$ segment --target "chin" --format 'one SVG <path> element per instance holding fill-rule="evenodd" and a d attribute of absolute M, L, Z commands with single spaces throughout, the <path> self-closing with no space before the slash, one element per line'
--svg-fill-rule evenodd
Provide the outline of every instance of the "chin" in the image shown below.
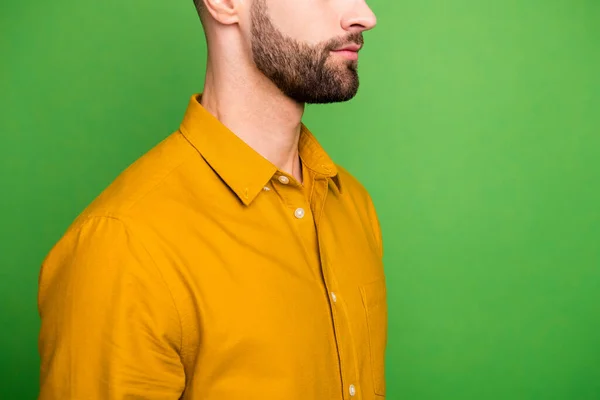
<path fill-rule="evenodd" d="M 349 90 L 346 92 L 341 91 L 331 95 L 327 96 L 319 96 L 308 99 L 304 103 L 311 104 L 324 104 L 339 103 L 348 101 L 354 98 L 357 94 L 357 90 Z"/>

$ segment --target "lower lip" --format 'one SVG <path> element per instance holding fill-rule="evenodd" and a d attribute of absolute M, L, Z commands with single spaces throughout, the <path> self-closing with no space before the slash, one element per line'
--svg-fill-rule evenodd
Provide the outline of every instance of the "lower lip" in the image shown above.
<path fill-rule="evenodd" d="M 354 60 L 354 61 L 358 60 L 358 52 L 354 51 L 345 50 L 341 50 L 339 51 L 333 51 L 333 53 L 338 54 L 350 60 Z"/>

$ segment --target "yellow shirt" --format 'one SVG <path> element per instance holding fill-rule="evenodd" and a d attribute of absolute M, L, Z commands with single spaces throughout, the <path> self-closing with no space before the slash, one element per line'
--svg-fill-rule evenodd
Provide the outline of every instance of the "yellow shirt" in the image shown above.
<path fill-rule="evenodd" d="M 365 188 L 345 170 L 335 165 L 304 125 L 299 146 L 304 172 L 302 185 L 254 151 L 202 107 L 198 95 L 192 97 L 180 128 L 129 167 L 80 215 L 43 261 L 39 287 L 41 378 L 41 399 L 98 399 L 307 400 L 381 400 L 385 394 L 384 359 L 387 337 L 387 305 L 380 230 L 373 204 Z"/>

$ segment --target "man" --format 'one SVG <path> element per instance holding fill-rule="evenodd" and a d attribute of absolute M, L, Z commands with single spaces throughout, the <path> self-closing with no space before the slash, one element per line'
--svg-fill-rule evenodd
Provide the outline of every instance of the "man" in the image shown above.
<path fill-rule="evenodd" d="M 375 26 L 375 17 L 363 0 L 204 0 L 198 7 L 208 43 L 208 61 L 204 91 L 192 97 L 180 128 L 122 173 L 75 221 L 44 261 L 40 277 L 39 306 L 42 321 L 39 346 L 41 357 L 41 399 L 103 399 L 302 400 L 382 399 L 385 395 L 384 359 L 387 337 L 387 311 L 380 228 L 371 198 L 361 184 L 342 168 L 335 165 L 301 121 L 305 103 L 339 102 L 351 99 L 358 90 L 357 59 L 365 31 Z"/>

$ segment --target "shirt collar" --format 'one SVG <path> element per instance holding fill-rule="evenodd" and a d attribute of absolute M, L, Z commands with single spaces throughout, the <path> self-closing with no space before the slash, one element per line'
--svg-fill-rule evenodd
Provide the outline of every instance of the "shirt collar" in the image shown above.
<path fill-rule="evenodd" d="M 279 169 L 276 166 L 253 149 L 232 132 L 200 104 L 201 94 L 192 95 L 179 130 L 245 205 L 249 205 L 258 195 Z M 299 144 L 299 151 L 300 157 L 305 166 L 312 172 L 332 180 L 337 191 L 342 192 L 336 166 L 309 130 L 302 123 Z"/>
<path fill-rule="evenodd" d="M 334 189 L 339 193 L 341 193 L 341 185 L 338 173 L 338 168 L 314 136 L 303 123 L 301 126 L 301 132 L 299 140 L 299 154 L 304 166 L 315 174 L 328 178 L 333 184 Z"/>

